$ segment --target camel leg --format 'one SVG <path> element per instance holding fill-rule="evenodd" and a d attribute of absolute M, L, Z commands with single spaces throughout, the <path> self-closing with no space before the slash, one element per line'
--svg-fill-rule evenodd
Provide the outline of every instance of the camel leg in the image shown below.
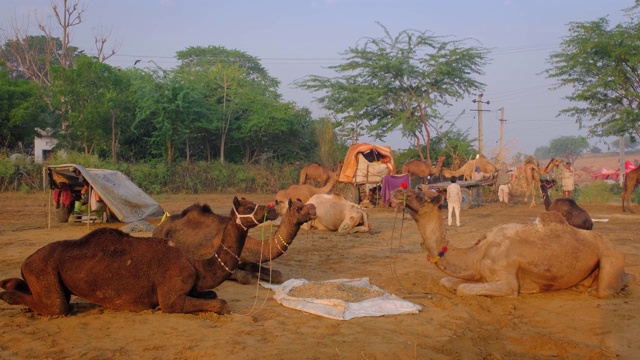
<path fill-rule="evenodd" d="M 214 312 L 218 314 L 222 314 L 226 311 L 227 305 L 226 301 L 221 299 L 210 299 L 187 296 L 188 291 L 180 292 L 176 296 L 176 289 L 164 283 L 163 289 L 158 289 L 158 298 L 160 309 L 166 313 L 185 313 L 208 312 Z M 201 294 L 205 292 L 198 292 Z"/>
<path fill-rule="evenodd" d="M 22 279 L 20 278 L 9 278 L 11 279 L 7 279 L 0 281 L 0 288 L 10 291 L 14 290 L 19 291 L 25 293 L 31 293 L 27 283 Z"/>
<path fill-rule="evenodd" d="M 35 271 L 37 276 L 30 275 L 31 270 L 23 268 L 26 281 L 11 281 L 2 285 L 12 286 L 16 286 L 16 290 L 11 290 L 0 293 L 0 299 L 11 305 L 24 305 L 39 314 L 47 316 L 68 314 L 71 308 L 69 302 L 70 298 L 70 294 L 67 290 L 63 288 L 62 282 L 57 273 L 50 269 L 41 269 L 44 271 Z M 19 288 L 26 286 L 31 292 L 23 292 Z M 35 286 L 27 286 L 29 280 Z"/>
<path fill-rule="evenodd" d="M 632 275 L 624 272 L 624 255 L 620 253 L 603 256 L 600 260 L 599 269 L 599 273 L 597 279 L 597 291 L 596 296 L 600 298 L 608 297 L 618 293 L 626 286 L 636 278 Z"/>
<path fill-rule="evenodd" d="M 468 281 L 453 277 L 445 277 L 440 280 L 440 284 L 444 287 L 449 291 L 455 293 L 458 287 L 459 286 L 468 282 Z"/>
<path fill-rule="evenodd" d="M 510 279 L 483 283 L 464 283 L 459 285 L 456 292 L 458 295 L 465 296 L 472 295 L 493 296 L 518 297 L 518 283 L 516 278 L 509 280 Z"/>

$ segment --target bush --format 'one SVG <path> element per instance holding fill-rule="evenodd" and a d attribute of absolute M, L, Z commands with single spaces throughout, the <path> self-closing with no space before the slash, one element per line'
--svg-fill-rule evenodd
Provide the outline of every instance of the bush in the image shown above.
<path fill-rule="evenodd" d="M 586 185 L 580 189 L 579 196 L 581 203 L 593 205 L 600 205 L 607 204 L 612 201 L 616 194 L 610 190 L 612 190 L 612 186 L 600 180 L 598 180 L 590 184 Z"/>

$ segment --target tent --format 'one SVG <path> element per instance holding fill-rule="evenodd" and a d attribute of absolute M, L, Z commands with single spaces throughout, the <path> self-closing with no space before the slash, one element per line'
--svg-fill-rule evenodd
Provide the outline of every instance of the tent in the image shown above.
<path fill-rule="evenodd" d="M 355 184 L 372 184 L 381 183 L 384 176 L 388 174 L 395 174 L 395 164 L 391 148 L 388 146 L 375 145 L 366 143 L 361 143 L 352 146 L 348 149 L 338 181 Z"/>
<path fill-rule="evenodd" d="M 43 170 L 44 182 L 53 190 L 65 189 L 70 197 L 77 198 L 86 181 L 90 185 L 91 191 L 95 191 L 113 214 L 122 222 L 134 222 L 142 219 L 162 216 L 165 212 L 160 205 L 131 181 L 128 177 L 118 171 L 101 169 L 87 169 L 80 165 L 73 164 L 46 166 Z"/>

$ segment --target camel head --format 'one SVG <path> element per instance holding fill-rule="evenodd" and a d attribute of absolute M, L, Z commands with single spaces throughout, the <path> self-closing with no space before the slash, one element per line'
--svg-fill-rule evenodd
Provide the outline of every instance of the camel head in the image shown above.
<path fill-rule="evenodd" d="M 419 190 L 398 188 L 392 192 L 392 197 L 395 202 L 403 204 L 415 221 L 418 214 L 425 209 L 430 208 L 434 208 L 439 210 L 439 206 L 444 202 L 444 198 L 442 195 L 430 190 L 421 191 Z"/>
<path fill-rule="evenodd" d="M 246 230 L 256 226 L 268 220 L 275 220 L 279 217 L 273 205 L 258 205 L 244 198 L 239 199 L 236 195 L 233 200 L 233 206 L 231 216 L 236 218 L 236 223 Z"/>
<path fill-rule="evenodd" d="M 317 217 L 316 212 L 316 208 L 314 204 L 305 204 L 298 198 L 295 202 L 289 199 L 287 212 L 295 213 L 296 223 L 298 224 L 302 224 L 314 219 Z"/>

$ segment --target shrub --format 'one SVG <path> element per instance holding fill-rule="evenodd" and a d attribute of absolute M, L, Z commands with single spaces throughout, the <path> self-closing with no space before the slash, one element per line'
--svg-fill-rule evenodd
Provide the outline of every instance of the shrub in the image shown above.
<path fill-rule="evenodd" d="M 611 190 L 612 186 L 600 180 L 598 180 L 590 184 L 586 185 L 580 189 L 580 194 L 579 198 L 582 203 L 586 204 L 597 205 L 608 204 L 616 196 Z"/>

